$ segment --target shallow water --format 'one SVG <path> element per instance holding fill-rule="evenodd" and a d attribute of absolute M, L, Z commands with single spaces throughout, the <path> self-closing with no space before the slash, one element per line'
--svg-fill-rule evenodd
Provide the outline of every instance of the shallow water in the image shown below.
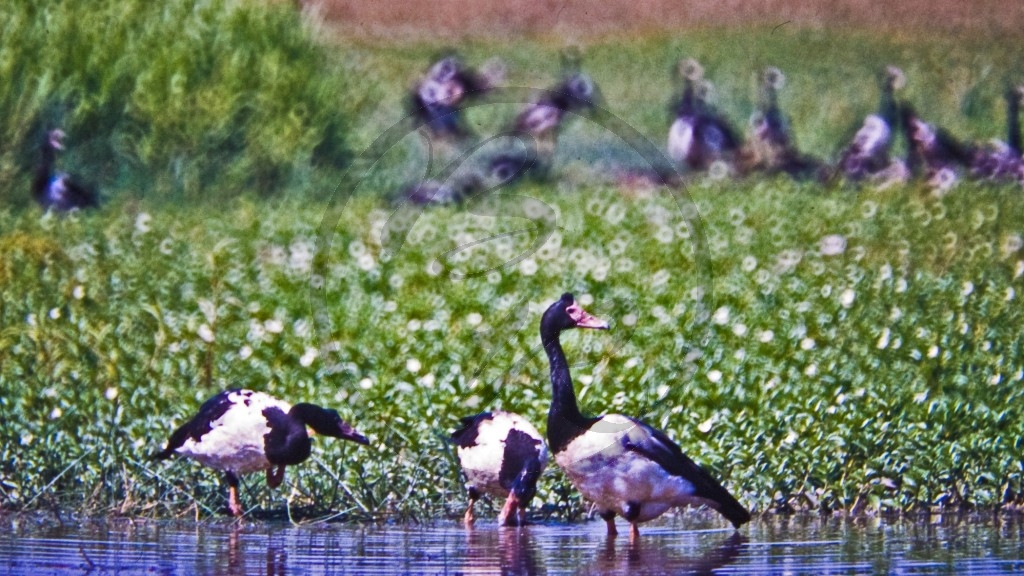
<path fill-rule="evenodd" d="M 716 519 L 690 515 L 644 526 L 639 542 L 631 544 L 622 523 L 618 539 L 607 539 L 603 522 L 533 525 L 520 529 L 501 529 L 482 519 L 471 532 L 452 522 L 429 526 L 357 526 L 322 523 L 302 525 L 248 521 L 240 523 L 222 520 L 198 523 L 110 520 L 71 525 L 33 517 L 4 518 L 0 524 L 0 573 L 15 575 L 74 574 L 226 574 L 230 575 L 485 574 L 525 575 L 540 574 L 987 574 L 1024 573 L 1024 523 L 1014 518 L 971 520 L 947 515 L 918 521 L 820 518 L 816 516 L 772 517 L 756 520 L 735 534 Z"/>

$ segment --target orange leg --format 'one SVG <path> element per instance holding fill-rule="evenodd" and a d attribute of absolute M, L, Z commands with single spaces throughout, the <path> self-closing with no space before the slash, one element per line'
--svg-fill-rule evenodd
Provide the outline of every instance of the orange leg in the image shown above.
<path fill-rule="evenodd" d="M 271 488 L 277 488 L 283 481 L 285 473 L 285 465 L 282 464 L 277 467 L 275 472 L 275 468 L 268 468 L 266 471 L 266 475 L 267 485 Z"/>
<path fill-rule="evenodd" d="M 638 524 L 634 522 L 635 523 L 631 523 L 630 542 L 633 543 L 637 543 L 639 539 L 640 535 Z"/>
<path fill-rule="evenodd" d="M 244 511 L 238 497 L 238 488 L 237 484 L 229 485 L 229 509 L 232 515 L 239 517 L 243 515 Z"/>
<path fill-rule="evenodd" d="M 475 521 L 474 512 L 473 514 L 474 505 L 480 495 L 475 488 L 468 489 L 469 499 L 468 507 L 464 517 L 464 523 L 467 528 L 471 528 Z"/>
<path fill-rule="evenodd" d="M 610 510 L 599 514 L 605 520 L 607 527 L 607 537 L 613 537 L 617 536 L 617 530 L 615 524 L 615 512 Z"/>

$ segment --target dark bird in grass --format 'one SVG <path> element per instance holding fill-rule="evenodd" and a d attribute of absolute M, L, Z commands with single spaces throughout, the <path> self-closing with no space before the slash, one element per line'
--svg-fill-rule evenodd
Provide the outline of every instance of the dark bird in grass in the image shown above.
<path fill-rule="evenodd" d="M 654 519 L 673 507 L 686 505 L 707 506 L 719 512 L 737 528 L 751 519 L 749 512 L 710 474 L 687 457 L 678 446 L 662 432 L 635 418 L 614 414 L 597 417 L 586 417 L 579 412 L 567 361 L 560 343 L 560 333 L 575 328 L 608 329 L 607 325 L 582 309 L 571 294 L 567 293 L 548 308 L 542 317 L 540 331 L 542 343 L 549 360 L 553 396 L 548 416 L 548 443 L 555 460 L 583 496 L 596 505 L 600 515 L 606 522 L 609 536 L 616 534 L 615 515 L 623 516 L 631 525 L 631 538 L 639 537 L 639 524 Z"/>
<path fill-rule="evenodd" d="M 311 455 L 311 440 L 307 427 L 322 435 L 349 440 L 366 445 L 368 440 L 340 418 L 337 411 L 307 403 L 291 404 L 264 393 L 241 389 L 234 389 L 219 393 L 201 406 L 198 414 L 173 433 L 162 451 L 152 456 L 153 460 L 164 460 L 175 454 L 194 459 L 207 466 L 224 473 L 229 489 L 229 511 L 237 517 L 244 513 L 238 497 L 239 476 L 265 470 L 268 487 L 275 488 L 283 481 L 286 466 L 302 463 Z"/>
<path fill-rule="evenodd" d="M 695 60 L 689 59 L 679 63 L 678 70 L 683 86 L 682 96 L 673 107 L 674 118 L 669 130 L 667 145 L 668 156 L 674 161 L 696 171 L 710 170 L 714 164 L 726 164 L 726 172 L 731 172 L 736 153 L 740 150 L 741 142 L 737 132 L 723 115 L 714 108 L 709 101 L 712 87 L 703 77 L 703 68 Z"/>
<path fill-rule="evenodd" d="M 909 167 L 905 161 L 891 158 L 891 151 L 895 136 L 901 128 L 900 108 L 895 95 L 905 84 L 905 76 L 901 70 L 894 66 L 887 66 L 880 77 L 880 100 L 877 112 L 867 115 L 850 142 L 841 153 L 837 168 L 840 175 L 852 181 L 872 180 L 880 182 L 884 186 L 900 181 L 904 181 L 910 176 Z"/>
<path fill-rule="evenodd" d="M 948 131 L 922 120 L 910 104 L 904 104 L 902 111 L 903 124 L 910 148 L 909 152 L 912 169 L 922 170 L 932 187 L 944 191 L 949 189 L 958 178 L 961 171 L 969 169 L 976 156 L 975 148 L 958 140 Z"/>
<path fill-rule="evenodd" d="M 1003 96 L 1005 101 L 1007 130 L 1006 140 L 995 139 L 986 146 L 977 148 L 971 164 L 971 172 L 973 177 L 995 181 L 1012 181 L 1024 176 L 1024 163 L 1022 159 L 1020 115 L 1021 104 L 1024 100 L 1024 86 L 1013 86 L 1008 83 Z"/>
<path fill-rule="evenodd" d="M 506 499 L 498 519 L 500 525 L 522 525 L 525 520 L 525 511 L 536 492 L 537 482 L 547 463 L 547 450 L 542 436 L 530 423 L 517 414 L 495 410 L 460 419 L 462 427 L 451 434 L 451 440 L 457 447 L 457 454 L 466 480 L 469 502 L 464 521 L 468 526 L 474 522 L 473 505 L 484 494 Z"/>
<path fill-rule="evenodd" d="M 801 153 L 797 148 L 789 120 L 779 107 L 778 93 L 785 84 L 785 75 L 776 67 L 767 67 L 760 76 L 760 101 L 759 110 L 750 118 L 751 134 L 745 149 L 742 172 L 761 172 L 771 175 L 783 173 L 799 180 L 814 178 L 821 180 L 827 177 L 823 163 L 815 158 Z"/>
<path fill-rule="evenodd" d="M 463 106 L 470 101 L 480 98 L 503 81 L 504 75 L 504 65 L 498 60 L 489 61 L 479 72 L 466 67 L 457 56 L 447 55 L 435 62 L 416 84 L 409 98 L 409 107 L 415 118 L 425 126 L 433 136 L 445 140 L 456 141 L 464 139 L 472 135 L 472 131 L 464 124 Z"/>
<path fill-rule="evenodd" d="M 59 129 L 48 131 L 43 141 L 41 149 L 41 159 L 33 183 L 33 197 L 44 209 L 62 212 L 99 206 L 99 198 L 95 190 L 90 186 L 83 184 L 67 173 L 55 170 L 57 152 L 64 150 L 65 133 Z"/>

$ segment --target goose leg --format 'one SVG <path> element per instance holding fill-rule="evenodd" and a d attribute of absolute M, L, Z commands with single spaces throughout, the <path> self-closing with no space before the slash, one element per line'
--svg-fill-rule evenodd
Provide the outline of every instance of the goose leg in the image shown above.
<path fill-rule="evenodd" d="M 239 479 L 237 475 L 230 471 L 225 473 L 225 477 L 229 488 L 229 501 L 228 505 L 230 513 L 237 517 L 242 516 L 244 511 L 241 505 L 238 495 Z"/>
<path fill-rule="evenodd" d="M 285 465 L 281 465 L 277 466 L 276 471 L 273 467 L 266 470 L 266 478 L 268 486 L 273 489 L 278 487 L 283 481 L 285 473 Z"/>
<path fill-rule="evenodd" d="M 599 515 L 601 518 L 605 520 L 607 528 L 607 537 L 615 537 L 617 534 L 617 530 L 615 524 L 615 512 L 611 510 L 607 510 L 609 511 L 600 512 Z"/>
<path fill-rule="evenodd" d="M 518 498 L 513 491 L 509 495 L 498 517 L 499 525 L 508 526 L 514 526 L 521 523 L 519 517 L 526 515 L 520 505 Z"/>
<path fill-rule="evenodd" d="M 479 499 L 480 495 L 476 489 L 471 487 L 468 491 L 469 501 L 467 510 L 464 517 L 464 523 L 467 527 L 471 527 L 475 521 L 475 519 L 473 511 L 475 502 Z"/>
<path fill-rule="evenodd" d="M 638 524 L 634 522 L 635 523 L 631 523 L 630 540 L 631 544 L 634 544 L 638 542 L 640 535 Z"/>

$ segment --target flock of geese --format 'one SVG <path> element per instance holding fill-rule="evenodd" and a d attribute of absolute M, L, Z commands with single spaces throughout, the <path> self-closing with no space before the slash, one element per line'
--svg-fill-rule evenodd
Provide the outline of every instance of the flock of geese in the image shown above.
<path fill-rule="evenodd" d="M 569 292 L 550 305 L 540 321 L 540 337 L 549 361 L 552 395 L 545 438 L 523 416 L 501 411 L 486 412 L 461 419 L 462 426 L 451 435 L 466 481 L 469 504 L 464 520 L 467 526 L 474 524 L 473 504 L 484 494 L 506 499 L 498 518 L 501 525 L 521 525 L 550 455 L 584 498 L 594 504 L 599 516 L 606 521 L 608 536 L 616 535 L 615 516 L 620 516 L 631 524 L 631 540 L 639 536 L 638 524 L 654 519 L 676 506 L 706 506 L 719 512 L 736 528 L 749 521 L 752 515 L 711 474 L 688 458 L 668 436 L 636 418 L 615 414 L 593 417 L 584 416 L 578 408 L 568 363 L 559 339 L 564 331 L 578 329 L 608 330 L 608 325 L 585 311 Z M 239 475 L 264 471 L 270 488 L 282 483 L 286 466 L 301 463 L 310 456 L 311 444 L 307 427 L 322 435 L 369 445 L 369 440 L 343 421 L 337 411 L 305 403 L 292 404 L 252 390 L 227 390 L 204 402 L 197 415 L 173 432 L 164 449 L 151 457 L 160 460 L 176 455 L 191 458 L 223 473 L 229 488 L 229 511 L 238 517 L 245 512 L 238 498 Z"/>
<path fill-rule="evenodd" d="M 1004 93 L 1007 127 L 1005 139 L 994 138 L 986 143 L 967 143 L 920 117 L 911 103 L 899 100 L 895 95 L 907 82 L 902 70 L 888 65 L 879 76 L 880 102 L 877 110 L 865 116 L 864 121 L 833 163 L 798 150 L 788 116 L 780 109 L 778 94 L 785 84 L 785 76 L 778 68 L 768 67 L 760 74 L 758 108 L 749 120 L 746 138 L 712 103 L 713 86 L 696 60 L 686 58 L 675 69 L 680 92 L 672 106 L 674 116 L 668 130 L 665 150 L 674 167 L 659 166 L 639 175 L 630 171 L 616 176 L 622 182 L 635 182 L 638 178 L 659 185 L 679 185 L 678 169 L 685 173 L 706 173 L 715 178 L 786 174 L 798 180 L 866 182 L 884 188 L 916 178 L 925 178 L 935 190 L 945 192 L 962 178 L 1024 185 L 1020 116 L 1024 87 L 1007 84 Z M 541 91 L 516 115 L 503 132 L 524 143 L 526 147 L 490 155 L 482 166 L 437 179 L 422 180 L 399 191 L 399 200 L 422 204 L 456 203 L 492 188 L 528 177 L 543 181 L 550 176 L 558 136 L 570 114 L 585 115 L 598 109 L 599 87 L 581 68 L 578 52 L 563 53 L 561 79 L 547 90 Z M 448 55 L 435 62 L 414 85 L 406 102 L 416 129 L 424 129 L 434 141 L 460 144 L 475 138 L 465 119 L 465 108 L 501 85 L 505 71 L 503 63 L 493 59 L 477 70 L 467 67 L 458 56 Z M 33 197 L 43 208 L 60 212 L 99 206 L 99 194 L 91 187 L 55 168 L 56 152 L 63 150 L 64 131 L 51 129 L 43 140 L 40 162 L 33 183 Z M 901 133 L 906 143 L 904 157 L 894 156 L 894 146 Z"/>
<path fill-rule="evenodd" d="M 884 188 L 916 178 L 925 178 L 935 190 L 945 192 L 961 178 L 1024 184 L 1024 164 L 1021 153 L 1020 107 L 1024 99 L 1024 87 L 1007 84 L 1004 94 L 1007 123 L 1006 140 L 994 139 L 981 145 L 958 140 L 950 132 L 925 121 L 910 103 L 899 100 L 895 94 L 907 84 L 903 71 L 888 65 L 879 76 L 880 103 L 877 110 L 868 114 L 834 162 L 802 152 L 797 147 L 789 119 L 779 105 L 779 91 L 785 86 L 785 76 L 779 68 L 769 67 L 760 74 L 758 108 L 749 120 L 746 138 L 711 101 L 712 86 L 699 62 L 687 58 L 675 67 L 680 92 L 672 106 L 673 115 L 664 151 L 675 166 L 653 168 L 647 173 L 616 174 L 619 181 L 634 181 L 639 178 L 658 185 L 679 185 L 679 173 L 706 173 L 715 178 L 784 174 L 798 180 L 811 180 L 825 183 L 845 180 Z M 528 175 L 541 179 L 549 176 L 558 135 L 569 113 L 587 114 L 598 108 L 598 87 L 591 78 L 580 70 L 578 53 L 563 58 L 562 79 L 548 90 L 542 91 L 506 126 L 503 133 L 526 143 L 527 151 L 492 153 L 479 168 L 440 179 L 424 180 L 402 189 L 398 199 L 423 204 L 458 202 L 497 185 L 507 184 Z M 429 68 L 413 89 L 409 99 L 411 118 L 436 141 L 465 142 L 473 136 L 466 124 L 464 109 L 501 83 L 500 66 L 490 61 L 479 73 L 469 68 L 456 56 L 446 56 Z M 905 156 L 897 157 L 893 150 L 901 133 L 905 141 Z"/>

